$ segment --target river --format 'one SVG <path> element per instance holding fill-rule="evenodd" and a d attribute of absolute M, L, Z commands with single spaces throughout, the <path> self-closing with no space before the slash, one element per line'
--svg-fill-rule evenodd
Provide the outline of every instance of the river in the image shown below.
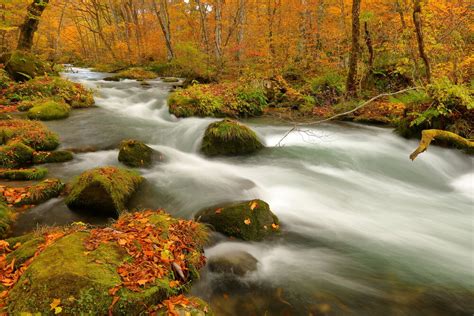
<path fill-rule="evenodd" d="M 259 153 L 248 157 L 208 159 L 198 153 L 205 127 L 215 119 L 205 118 L 177 119 L 168 113 L 166 99 L 172 84 L 154 80 L 145 86 L 135 81 L 108 82 L 101 80 L 108 75 L 78 68 L 64 76 L 96 90 L 96 109 L 74 111 L 69 119 L 46 124 L 61 135 L 62 148 L 95 147 L 98 151 L 79 154 L 70 162 L 48 166 L 51 176 L 67 180 L 87 169 L 108 165 L 119 165 L 117 145 L 124 138 L 137 138 L 164 154 L 165 161 L 140 171 L 147 180 L 132 202 L 134 208 L 163 208 L 176 217 L 191 218 L 201 208 L 222 202 L 259 198 L 267 201 L 282 223 L 282 234 L 276 239 L 256 244 L 223 239 L 206 249 L 206 256 L 213 257 L 237 249 L 248 251 L 259 261 L 258 270 L 243 277 L 232 277 L 204 270 L 202 277 L 192 289 L 192 293 L 210 302 L 217 315 L 472 315 L 474 295 L 473 260 L 473 158 L 454 150 L 432 147 L 412 163 L 407 156 L 418 144 L 395 135 L 391 129 L 345 123 L 327 124 L 309 128 L 306 133 L 292 133 L 283 142 L 283 146 L 275 146 L 288 129 L 288 125 L 261 119 L 246 120 L 268 147 Z M 59 198 L 22 213 L 16 224 L 16 234 L 23 233 L 42 225 L 64 224 L 79 220 L 100 225 L 108 220 L 70 212 Z"/>

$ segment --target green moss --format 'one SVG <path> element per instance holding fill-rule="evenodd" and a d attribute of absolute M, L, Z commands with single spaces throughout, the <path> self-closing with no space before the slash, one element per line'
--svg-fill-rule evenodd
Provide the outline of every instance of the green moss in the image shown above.
<path fill-rule="evenodd" d="M 55 163 L 65 162 L 73 160 L 73 153 L 69 151 L 65 151 L 57 150 L 59 151 L 54 151 L 50 152 L 46 151 L 39 151 L 34 153 L 33 156 L 33 162 L 34 164 Z"/>
<path fill-rule="evenodd" d="M 164 77 L 166 78 L 162 78 L 162 81 L 165 83 L 174 83 L 179 82 L 179 79 L 178 78 L 170 77 Z"/>
<path fill-rule="evenodd" d="M 258 241 L 279 231 L 279 221 L 276 215 L 272 213 L 267 203 L 261 200 L 253 200 L 234 204 L 212 207 L 198 212 L 195 217 L 198 221 L 209 224 L 217 231 L 229 236 L 251 241 Z"/>
<path fill-rule="evenodd" d="M 39 246 L 44 243 L 44 238 L 40 236 L 30 236 L 30 239 L 14 242 L 14 240 L 7 240 L 9 243 L 11 248 L 13 247 L 18 243 L 20 243 L 20 246 L 12 252 L 8 254 L 6 258 L 8 263 L 10 263 L 15 259 L 15 267 L 18 268 L 22 264 L 35 255 L 36 251 L 37 251 Z"/>
<path fill-rule="evenodd" d="M 10 86 L 13 82 L 13 81 L 10 77 L 6 70 L 0 68 L 0 89 L 4 89 Z"/>
<path fill-rule="evenodd" d="M 149 71 L 145 69 L 137 67 L 133 67 L 135 68 L 131 68 L 124 70 L 118 72 L 118 73 L 111 77 L 105 78 L 104 80 L 112 81 L 116 81 L 122 79 L 128 79 L 137 80 L 142 81 L 140 80 L 155 79 L 157 76 L 157 74 L 151 71 Z"/>
<path fill-rule="evenodd" d="M 210 124 L 206 130 L 201 147 L 201 151 L 208 156 L 214 156 L 223 155 L 228 156 L 249 154 L 258 151 L 264 147 L 253 130 L 242 124 L 236 121 L 228 119 L 221 121 Z"/>
<path fill-rule="evenodd" d="M 34 121 L 17 119 L 13 119 L 11 120 L 0 120 L 0 144 L 5 144 L 12 141 L 19 141 L 31 147 L 36 150 L 54 150 L 59 144 L 59 137 L 48 129 L 43 123 Z"/>
<path fill-rule="evenodd" d="M 169 96 L 168 100 L 169 112 L 178 117 L 188 117 L 192 116 L 207 117 L 221 117 L 225 115 L 223 111 L 224 103 L 222 98 L 206 91 L 204 85 L 193 85 L 184 90 L 181 90 L 174 92 Z"/>
<path fill-rule="evenodd" d="M 38 104 L 34 104 L 34 105 L 28 112 L 28 118 L 36 120 L 52 120 L 63 119 L 68 117 L 71 110 L 70 106 L 65 103 L 48 100 L 50 101 L 45 101 Z"/>
<path fill-rule="evenodd" d="M 135 140 L 125 140 L 121 142 L 118 160 L 128 166 L 133 167 L 145 167 L 150 166 L 152 162 L 153 150 L 142 142 Z"/>
<path fill-rule="evenodd" d="M 64 100 L 69 105 L 73 108 L 85 108 L 94 106 L 94 101 L 92 92 L 80 84 L 55 76 L 43 76 L 20 84 L 14 85 L 7 89 L 5 95 L 7 99 L 19 101 L 22 100 L 51 99 L 58 101 Z"/>
<path fill-rule="evenodd" d="M 9 207 L 2 201 L 0 201 L 0 239 L 3 239 L 8 233 L 10 229 L 10 225 L 12 224 L 13 220 L 13 214 Z"/>
<path fill-rule="evenodd" d="M 36 103 L 30 100 L 23 100 L 25 101 L 21 101 L 17 106 L 18 111 L 24 112 L 29 110 L 34 107 L 35 104 Z"/>
<path fill-rule="evenodd" d="M 4 170 L 0 170 L 0 178 L 2 179 L 15 180 L 38 180 L 42 179 L 47 175 L 48 171 L 46 168 L 34 168 L 30 169 L 16 169 Z"/>
<path fill-rule="evenodd" d="M 13 142 L 9 142 L 8 145 L 0 146 L 0 167 L 7 168 L 15 168 L 23 166 L 28 164 L 32 162 L 33 154 L 34 150 L 30 147 L 20 142 L 15 141 Z"/>
<path fill-rule="evenodd" d="M 58 179 L 47 179 L 35 185 L 27 187 L 27 195 L 22 199 L 18 202 L 13 204 L 17 206 L 26 205 L 37 205 L 42 203 L 52 198 L 58 197 L 61 193 L 64 188 L 64 184 Z"/>
<path fill-rule="evenodd" d="M 17 81 L 22 81 L 29 80 L 45 72 L 44 67 L 42 63 L 34 54 L 23 51 L 14 51 L 11 55 L 5 66 L 5 70 L 9 73 L 11 77 Z"/>
<path fill-rule="evenodd" d="M 85 172 L 75 179 L 71 185 L 71 190 L 65 201 L 68 207 L 72 209 L 76 209 L 96 211 L 102 213 L 108 213 L 121 214 L 126 208 L 126 203 L 135 191 L 143 179 L 137 172 L 120 168 L 112 167 L 104 167 L 90 170 Z"/>

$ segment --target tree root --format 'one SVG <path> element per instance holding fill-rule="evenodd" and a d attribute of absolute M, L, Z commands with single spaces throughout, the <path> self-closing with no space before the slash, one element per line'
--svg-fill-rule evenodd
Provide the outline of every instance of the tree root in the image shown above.
<path fill-rule="evenodd" d="M 440 140 L 445 141 L 457 148 L 461 149 L 474 150 L 474 141 L 469 140 L 458 135 L 454 133 L 447 131 L 435 129 L 431 129 L 429 130 L 423 130 L 421 139 L 418 147 L 410 156 L 411 161 L 415 160 L 418 155 L 426 151 L 433 140 Z"/>

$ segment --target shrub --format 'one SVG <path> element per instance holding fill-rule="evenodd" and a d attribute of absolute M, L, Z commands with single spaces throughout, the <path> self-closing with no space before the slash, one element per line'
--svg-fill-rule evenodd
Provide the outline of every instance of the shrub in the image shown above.
<path fill-rule="evenodd" d="M 311 93 L 316 99 L 317 103 L 322 104 L 332 104 L 336 103 L 339 99 L 345 92 L 345 78 L 337 73 L 331 72 L 322 75 L 314 78 L 310 81 L 310 85 Z"/>

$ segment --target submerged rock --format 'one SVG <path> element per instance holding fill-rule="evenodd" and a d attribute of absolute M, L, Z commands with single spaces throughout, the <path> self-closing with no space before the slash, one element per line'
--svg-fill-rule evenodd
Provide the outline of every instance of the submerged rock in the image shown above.
<path fill-rule="evenodd" d="M 5 65 L 5 69 L 15 81 L 23 81 L 31 79 L 38 75 L 42 75 L 45 71 L 42 63 L 34 54 L 22 51 L 14 51 L 10 56 L 8 60 Z"/>
<path fill-rule="evenodd" d="M 209 125 L 205 132 L 201 147 L 201 151 L 208 156 L 230 156 L 250 154 L 256 152 L 264 147 L 253 130 L 246 126 L 236 121 L 228 119 L 213 123 Z"/>
<path fill-rule="evenodd" d="M 69 117 L 70 112 L 71 110 L 70 106 L 63 102 L 59 102 L 51 100 L 43 101 L 38 103 L 34 103 L 32 107 L 28 111 L 28 118 L 35 120 L 41 120 L 45 121 L 63 119 Z"/>
<path fill-rule="evenodd" d="M 214 272 L 225 273 L 229 273 L 234 274 L 240 276 L 244 276 L 246 273 L 256 271 L 257 269 L 258 260 L 253 256 L 247 252 L 243 251 L 233 251 L 218 256 L 212 257 L 208 260 L 208 265 L 210 270 Z"/>
<path fill-rule="evenodd" d="M 118 215 L 125 211 L 127 202 L 136 190 L 143 179 L 137 172 L 125 169 L 114 167 L 103 167 L 90 170 L 85 172 L 76 178 L 71 185 L 70 191 L 65 201 L 66 205 L 71 209 L 95 211 L 100 215 L 110 215 L 110 213 Z"/>
<path fill-rule="evenodd" d="M 24 263 L 28 257 L 33 259 L 18 272 L 21 276 L 8 292 L 8 302 L 7 309 L 9 314 L 33 313 L 50 314 L 52 310 L 67 315 L 89 314 L 94 315 L 143 315 L 151 310 L 165 313 L 166 300 L 176 304 L 176 308 L 183 303 L 179 310 L 187 311 L 193 315 L 204 315 L 207 308 L 205 303 L 179 295 L 188 289 L 193 281 L 199 277 L 198 271 L 204 264 L 203 245 L 207 237 L 207 232 L 204 226 L 194 222 L 175 219 L 160 211 L 144 211 L 123 215 L 110 227 L 91 229 L 84 226 L 56 229 L 52 228 L 39 236 L 48 242 L 40 242 L 38 248 L 33 244 L 22 243 L 20 247 L 8 255 L 7 262 L 18 260 L 19 250 L 26 248 L 21 257 Z M 170 262 L 180 266 L 186 277 L 185 282 L 172 273 Z M 58 302 L 54 307 L 50 304 Z"/>
<path fill-rule="evenodd" d="M 276 215 L 270 209 L 268 204 L 261 200 L 252 200 L 228 205 L 217 206 L 202 210 L 196 214 L 195 219 L 201 222 L 210 224 L 215 230 L 228 236 L 251 241 L 259 241 L 279 231 L 279 221 Z"/>
<path fill-rule="evenodd" d="M 135 140 L 125 140 L 121 142 L 119 151 L 118 160 L 128 166 L 133 167 L 146 167 L 151 166 L 154 150 L 142 142 Z"/>

